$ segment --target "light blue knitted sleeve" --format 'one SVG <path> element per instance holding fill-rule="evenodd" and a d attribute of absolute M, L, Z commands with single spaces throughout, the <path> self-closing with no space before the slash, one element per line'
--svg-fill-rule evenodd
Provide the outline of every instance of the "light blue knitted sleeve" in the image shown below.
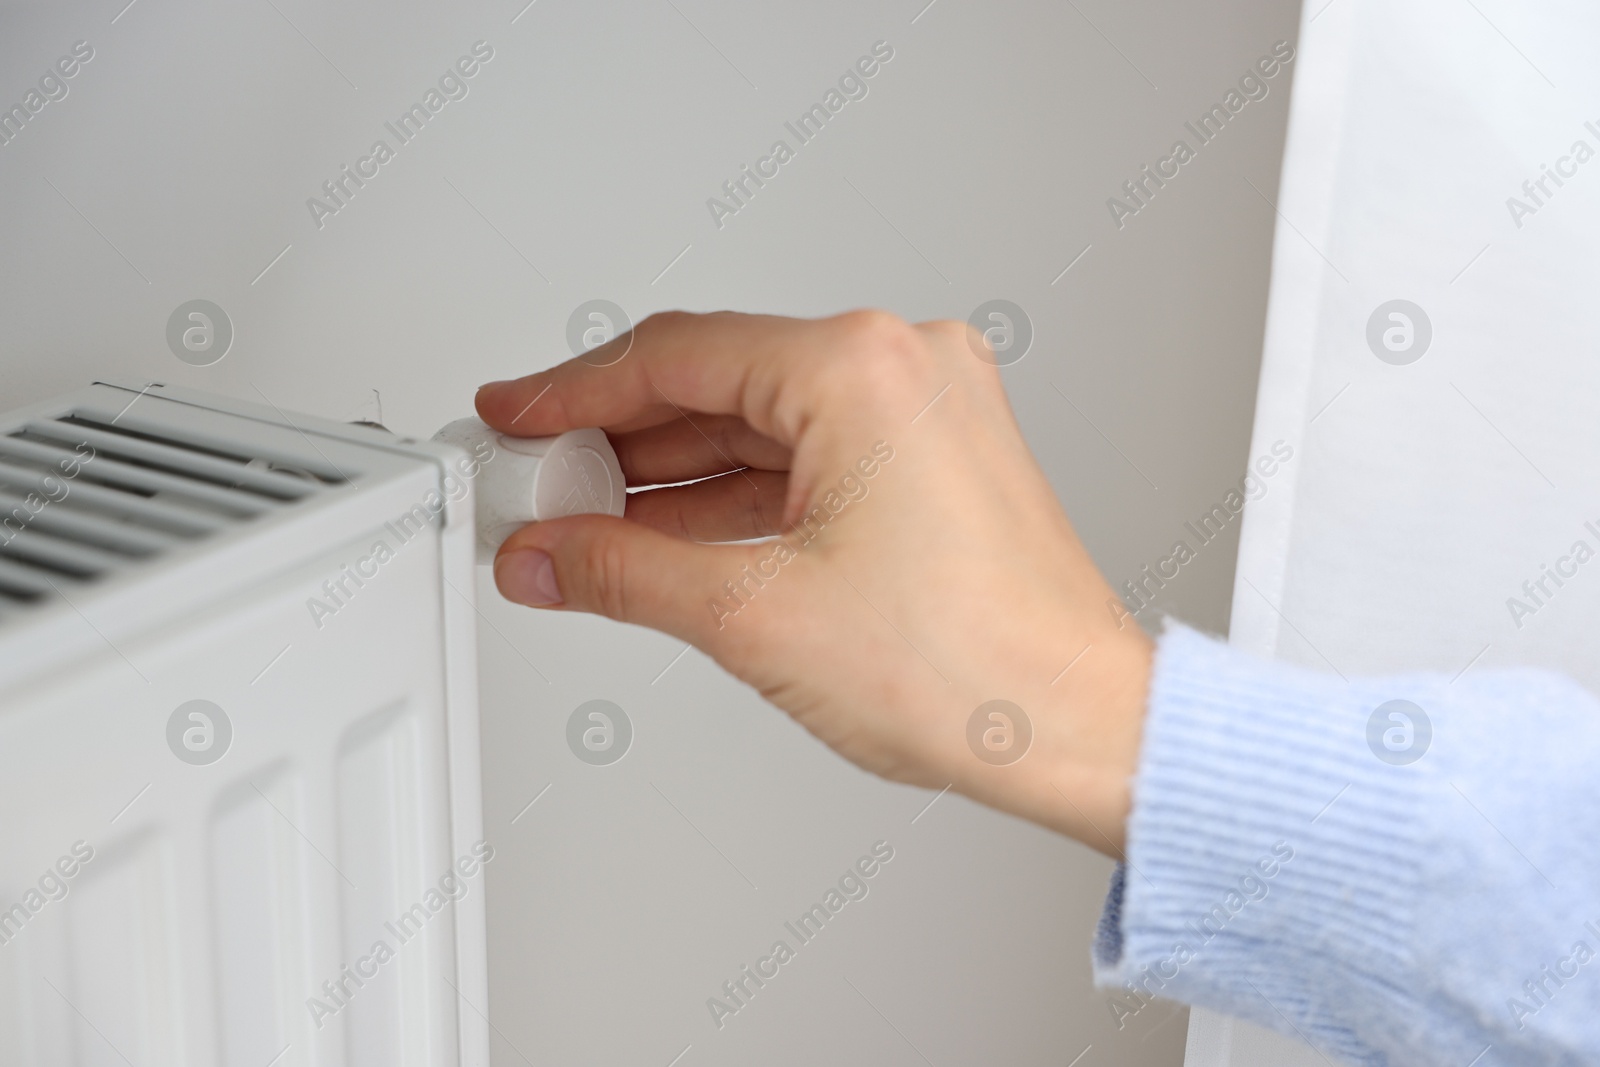
<path fill-rule="evenodd" d="M 1159 643 L 1124 863 L 1115 872 L 1093 949 L 1096 982 L 1113 988 L 1112 1010 L 1123 1023 L 1156 996 L 1209 1007 L 1308 1041 L 1331 1060 L 1363 1065 L 1473 1067 L 1600 1064 L 1600 703 L 1569 680 L 1545 672 L 1473 670 L 1456 679 L 1428 673 L 1351 680 L 1254 658 L 1174 624 Z"/>

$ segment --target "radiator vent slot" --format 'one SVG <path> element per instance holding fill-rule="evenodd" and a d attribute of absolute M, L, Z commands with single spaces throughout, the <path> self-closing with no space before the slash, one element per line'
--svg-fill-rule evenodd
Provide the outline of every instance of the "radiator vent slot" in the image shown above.
<path fill-rule="evenodd" d="M 80 409 L 56 418 L 32 420 L 0 437 L 0 622 L 13 607 L 36 603 L 122 571 L 171 551 L 294 505 L 348 481 L 330 462 L 249 449 L 236 442 L 208 440 L 178 432 L 157 422 Z"/>

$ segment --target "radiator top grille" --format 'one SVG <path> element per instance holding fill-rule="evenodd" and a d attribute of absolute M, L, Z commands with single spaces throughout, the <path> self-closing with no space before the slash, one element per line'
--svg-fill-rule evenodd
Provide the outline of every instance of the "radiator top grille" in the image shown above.
<path fill-rule="evenodd" d="M 71 600 L 73 591 L 172 551 L 294 505 L 348 481 L 330 462 L 308 464 L 299 456 L 251 454 L 247 448 L 204 440 L 152 421 L 80 409 L 64 415 L 31 421 L 0 437 L 0 623 L 15 609 L 60 596 Z"/>

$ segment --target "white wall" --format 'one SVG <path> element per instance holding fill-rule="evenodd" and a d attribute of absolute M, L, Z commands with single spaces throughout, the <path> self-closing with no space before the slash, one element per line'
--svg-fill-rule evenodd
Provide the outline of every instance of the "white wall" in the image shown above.
<path fill-rule="evenodd" d="M 1038 331 L 1033 352 L 1005 372 L 1025 430 L 1097 559 L 1118 582 L 1156 559 L 1244 473 L 1290 70 L 1119 231 L 1104 202 L 1297 24 L 1288 0 L 1239 0 L 1206 8 L 1140 3 L 824 2 L 758 6 L 708 0 L 350 5 L 252 0 L 227 5 L 115 0 L 0 7 L 0 105 L 9 106 L 79 39 L 93 57 L 0 153 L 0 404 L 29 402 L 107 374 L 168 381 L 336 417 L 371 417 L 418 435 L 468 411 L 473 386 L 559 361 L 567 316 L 580 301 L 605 296 L 639 316 L 662 307 L 757 309 L 808 315 L 875 303 L 913 318 L 962 317 L 993 296 L 1023 305 Z M 481 584 L 487 823 L 501 855 L 489 872 L 496 1063 L 598 1062 L 683 1063 L 1070 1063 L 1177 1064 L 1184 1016 L 1152 1007 L 1119 1032 L 1088 980 L 1087 946 L 1109 863 L 1082 848 L 946 795 L 920 816 L 931 795 L 874 781 L 846 766 L 702 657 L 665 638 L 589 619 L 545 618 L 503 605 Z M 720 1032 L 704 1003 L 877 839 L 897 850 L 871 889 Z M 896 56 L 756 198 L 718 230 L 704 202 L 880 39 Z M 305 204 L 478 39 L 495 58 L 321 230 Z M 1214 629 L 1225 625 L 1236 531 L 1229 530 L 1163 591 L 1161 606 Z M 634 750 L 610 768 L 580 764 L 562 739 L 568 713 L 596 696 L 617 701 L 635 722 Z M 168 314 L 193 297 L 222 305 L 237 331 L 231 351 L 212 367 L 189 367 L 166 348 Z"/>

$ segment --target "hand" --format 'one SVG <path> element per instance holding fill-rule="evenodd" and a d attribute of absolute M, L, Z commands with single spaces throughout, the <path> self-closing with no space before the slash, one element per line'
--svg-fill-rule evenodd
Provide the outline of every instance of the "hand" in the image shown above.
<path fill-rule="evenodd" d="M 513 602 L 594 613 L 658 629 L 694 644 L 854 764 L 892 780 L 954 790 L 1117 855 L 1123 845 L 1152 653 L 1148 637 L 1108 606 L 1119 603 L 1083 548 L 1021 437 L 995 367 L 974 356 L 975 333 L 956 321 L 908 325 L 885 313 L 865 310 L 818 321 L 726 313 L 654 315 L 603 349 L 529 377 L 485 385 L 476 396 L 479 415 L 500 432 L 533 437 L 596 425 L 608 432 L 630 487 L 657 486 L 628 496 L 625 518 L 576 516 L 528 525 L 504 543 L 495 561 L 497 587 Z M 981 704 L 998 699 L 1020 706 L 1032 730 L 1023 758 L 1004 766 L 980 759 L 969 742 L 969 721 Z M 1006 719 L 984 720 L 990 744 L 1005 753 Z M 712 545 L 776 534 L 778 542 Z M 1020 751 L 1021 723 L 1012 722 L 1011 752 Z"/>

